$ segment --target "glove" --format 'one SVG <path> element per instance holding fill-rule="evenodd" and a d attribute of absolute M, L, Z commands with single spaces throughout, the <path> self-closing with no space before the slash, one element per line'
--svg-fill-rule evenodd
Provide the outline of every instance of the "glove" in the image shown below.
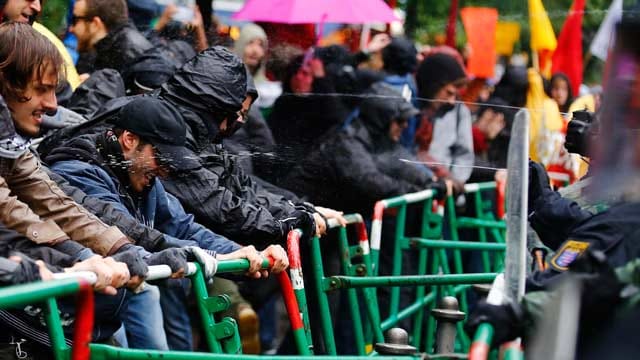
<path fill-rule="evenodd" d="M 312 214 L 308 212 L 301 210 L 296 210 L 291 216 L 281 220 L 278 220 L 280 224 L 283 238 L 286 238 L 289 232 L 294 229 L 301 229 L 305 236 L 314 236 L 316 233 L 316 226 L 315 221 Z"/>
<path fill-rule="evenodd" d="M 519 304 L 515 304 L 491 305 L 482 299 L 477 305 L 475 309 L 468 319 L 465 325 L 465 330 L 470 337 L 473 337 L 478 327 L 481 323 L 490 323 L 494 329 L 494 335 L 492 341 L 492 347 L 498 346 L 506 342 L 517 338 L 521 336 L 523 331 L 523 324 L 524 314 Z"/>
<path fill-rule="evenodd" d="M 203 268 L 204 274 L 207 279 L 211 279 L 215 274 L 217 270 L 217 261 L 215 257 L 215 252 L 208 250 L 203 249 L 194 246 L 190 246 L 185 249 L 189 249 L 188 256 L 188 261 L 197 261 Z"/>
<path fill-rule="evenodd" d="M 447 194 L 447 188 L 445 180 L 440 178 L 435 181 L 431 182 L 427 187 L 435 191 L 435 196 L 433 197 L 437 200 L 442 200 L 446 198 Z"/>
<path fill-rule="evenodd" d="M 176 273 L 182 270 L 186 271 L 187 267 L 187 260 L 190 250 L 187 248 L 169 248 L 162 251 L 150 254 L 145 259 L 146 263 L 151 266 L 152 265 L 168 265 L 171 269 L 172 273 Z"/>
<path fill-rule="evenodd" d="M 531 213 L 535 208 L 535 203 L 549 193 L 553 191 L 550 186 L 550 181 L 546 171 L 542 165 L 533 161 L 529 161 L 529 178 L 528 201 L 528 212 Z"/>
<path fill-rule="evenodd" d="M 127 265 L 131 277 L 140 276 L 138 277 L 144 278 L 148 275 L 148 267 L 143 258 L 142 252 L 144 252 L 143 248 L 130 244 L 125 244 L 119 249 L 117 253 L 111 256 L 115 261 L 124 263 Z"/>

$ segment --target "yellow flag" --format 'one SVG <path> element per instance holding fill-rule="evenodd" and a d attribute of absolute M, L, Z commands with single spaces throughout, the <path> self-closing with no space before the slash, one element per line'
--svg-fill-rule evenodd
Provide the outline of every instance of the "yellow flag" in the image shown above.
<path fill-rule="evenodd" d="M 515 43 L 519 40 L 520 36 L 520 26 L 517 22 L 513 22 L 499 21 L 496 28 L 496 53 L 500 55 L 510 56 L 513 52 L 513 48 Z"/>
<path fill-rule="evenodd" d="M 542 78 L 536 70 L 532 69 L 528 69 L 528 78 L 529 84 L 527 95 L 526 106 L 530 113 L 530 158 L 537 162 L 541 162 L 545 167 L 550 164 L 564 141 L 564 134 L 560 133 L 564 125 L 564 121 L 558 109 L 557 103 L 545 94 Z M 562 143 L 558 144 L 561 139 Z"/>
<path fill-rule="evenodd" d="M 535 51 L 546 50 L 550 50 L 552 51 L 556 49 L 557 43 L 555 35 L 546 11 L 541 0 L 528 0 L 530 27 L 531 36 L 530 45 L 531 49 Z"/>

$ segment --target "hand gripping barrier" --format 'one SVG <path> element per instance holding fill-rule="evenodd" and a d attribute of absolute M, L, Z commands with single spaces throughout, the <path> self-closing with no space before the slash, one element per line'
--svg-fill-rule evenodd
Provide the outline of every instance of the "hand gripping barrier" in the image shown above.
<path fill-rule="evenodd" d="M 204 326 L 204 334 L 211 352 L 218 354 L 174 352 L 162 352 L 122 349 L 107 345 L 89 344 L 93 325 L 93 290 L 91 285 L 97 280 L 95 274 L 88 272 L 54 274 L 54 280 L 14 286 L 0 289 L 0 308 L 3 308 L 45 301 L 47 308 L 47 320 L 54 356 L 56 360 L 77 359 L 146 359 L 150 358 L 165 359 L 212 359 L 224 352 L 235 354 L 234 359 L 238 360 L 237 354 L 241 352 L 240 342 L 235 323 L 232 319 L 225 319 L 217 324 L 212 315 L 214 309 L 224 309 L 225 300 L 228 306 L 228 297 L 209 298 L 207 293 L 205 281 L 198 264 L 189 263 L 186 275 L 191 277 L 194 291 Z M 78 301 L 74 342 L 73 349 L 69 349 L 65 341 L 55 299 L 57 297 L 72 295 L 80 292 Z M 290 313 L 297 315 L 298 326 L 294 315 L 291 322 L 300 329 L 301 322 L 293 293 L 288 275 L 284 272 L 278 275 L 285 292 L 285 297 L 295 301 L 287 306 Z M 249 262 L 245 259 L 218 261 L 218 273 L 245 272 L 249 267 Z M 171 269 L 165 265 L 149 266 L 148 280 L 159 280 L 171 275 Z M 265 270 L 270 267 L 270 260 L 265 259 L 262 266 Z"/>

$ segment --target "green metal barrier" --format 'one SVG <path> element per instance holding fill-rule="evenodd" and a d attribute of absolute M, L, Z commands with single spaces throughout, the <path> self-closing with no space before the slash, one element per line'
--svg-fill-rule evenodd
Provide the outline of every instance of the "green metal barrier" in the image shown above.
<path fill-rule="evenodd" d="M 495 182 L 466 184 L 465 189 L 468 202 L 474 204 L 474 217 L 457 217 L 453 197 L 449 195 L 444 204 L 433 201 L 434 193 L 430 190 L 405 195 L 379 201 L 374 208 L 371 233 L 371 243 L 372 265 L 369 269 L 373 275 L 378 274 L 378 261 L 381 242 L 383 215 L 387 209 L 395 209 L 396 216 L 392 277 L 408 277 L 402 272 L 402 251 L 418 251 L 418 265 L 413 274 L 439 276 L 464 275 L 461 251 L 480 251 L 483 270 L 487 277 L 495 277 L 495 272 L 501 271 L 503 266 L 502 255 L 505 249 L 504 240 L 505 223 L 494 216 L 493 203 L 483 198 L 482 192 L 496 191 L 498 199 L 496 203 L 501 204 L 504 200 Z M 380 323 L 384 331 L 411 316 L 415 318 L 411 344 L 428 352 L 433 350 L 436 320 L 432 317 L 426 318 L 426 327 L 419 326 L 425 321 L 425 307 L 431 311 L 440 297 L 450 295 L 458 297 L 461 311 L 467 312 L 466 292 L 472 283 L 462 281 L 455 284 L 437 285 L 426 280 L 416 283 L 416 301 L 404 309 L 400 309 L 400 288 L 391 289 L 389 317 Z M 406 231 L 407 207 L 416 204 L 422 208 L 420 237 L 409 237 L 405 235 Z M 475 229 L 478 235 L 478 242 L 460 241 L 460 229 Z M 469 340 L 462 328 L 462 323 L 458 323 L 459 349 L 464 351 L 469 347 Z M 446 218 L 451 240 L 443 240 L 443 228 Z M 492 256 L 490 252 L 499 253 Z"/>
<path fill-rule="evenodd" d="M 46 317 L 53 353 L 56 360 L 71 359 L 71 352 L 65 341 L 55 299 L 59 297 L 72 295 L 80 291 L 92 295 L 93 291 L 89 283 L 81 278 L 68 278 L 66 279 L 20 285 L 0 289 L 0 308 L 4 308 L 36 303 L 45 302 L 47 309 Z M 203 324 L 204 336 L 210 351 L 214 354 L 228 353 L 236 357 L 242 352 L 241 344 L 235 320 L 226 317 L 217 323 L 213 314 L 226 310 L 230 304 L 227 295 L 208 297 L 206 283 L 198 264 L 190 264 L 187 274 L 191 280 L 200 316 Z M 78 314 L 76 320 L 76 334 L 73 355 L 73 359 L 88 359 L 91 351 L 91 358 L 113 358 L 128 359 L 149 358 L 143 356 L 148 352 L 92 344 L 87 347 L 90 340 L 93 317 L 93 297 L 89 296 L 84 303 L 78 306 Z M 244 272 L 249 269 L 249 262 L 245 259 L 218 261 L 217 273 L 227 273 Z M 149 280 L 167 277 L 172 273 L 167 265 L 151 266 Z M 172 359 L 189 358 L 189 353 L 173 352 L 149 352 L 155 354 L 160 358 Z M 193 358 L 216 358 L 211 354 L 200 353 Z M 282 277 L 281 284 L 290 282 L 288 276 L 284 272 L 278 275 Z M 293 312 L 299 316 L 294 297 Z M 271 264 L 266 259 L 262 266 L 266 269 Z M 288 298 L 293 298 L 293 291 Z M 310 355 L 307 351 L 302 355 Z"/>

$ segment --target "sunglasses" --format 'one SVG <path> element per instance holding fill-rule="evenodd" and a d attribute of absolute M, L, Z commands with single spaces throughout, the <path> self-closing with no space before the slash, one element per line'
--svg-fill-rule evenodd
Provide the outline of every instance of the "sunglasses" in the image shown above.
<path fill-rule="evenodd" d="M 93 19 L 95 17 L 93 16 L 86 16 L 88 15 L 83 16 L 79 16 L 73 15 L 71 19 L 71 23 L 74 27 L 80 20 L 88 21 Z"/>

